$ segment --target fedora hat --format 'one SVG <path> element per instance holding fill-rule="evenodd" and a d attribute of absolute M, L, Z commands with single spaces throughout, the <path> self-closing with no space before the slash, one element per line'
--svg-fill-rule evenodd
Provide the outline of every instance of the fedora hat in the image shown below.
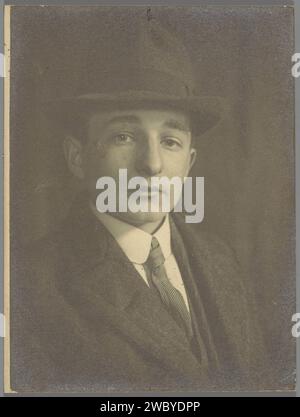
<path fill-rule="evenodd" d="M 198 90 L 190 58 L 184 45 L 174 34 L 169 31 L 156 19 L 143 19 L 139 18 L 108 31 L 98 30 L 89 33 L 87 37 L 75 51 L 66 48 L 62 57 L 57 59 L 43 71 L 43 82 L 48 84 L 47 98 L 43 100 L 43 104 L 46 108 L 48 116 L 57 122 L 62 123 L 66 119 L 98 106 L 104 109 L 110 109 L 149 106 L 174 108 L 188 112 L 193 119 L 197 132 L 201 134 L 215 126 L 219 122 L 224 111 L 224 101 L 221 97 L 202 95 Z"/>

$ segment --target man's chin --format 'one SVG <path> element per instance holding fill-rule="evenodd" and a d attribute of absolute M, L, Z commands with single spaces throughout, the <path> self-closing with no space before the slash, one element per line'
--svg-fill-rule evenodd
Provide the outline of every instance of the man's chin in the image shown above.
<path fill-rule="evenodd" d="M 168 213 L 162 212 L 151 212 L 145 213 L 141 212 L 135 213 L 125 212 L 127 213 L 114 213 L 113 216 L 124 222 L 134 225 L 137 227 L 150 223 L 157 223 L 161 221 L 166 217 Z"/>

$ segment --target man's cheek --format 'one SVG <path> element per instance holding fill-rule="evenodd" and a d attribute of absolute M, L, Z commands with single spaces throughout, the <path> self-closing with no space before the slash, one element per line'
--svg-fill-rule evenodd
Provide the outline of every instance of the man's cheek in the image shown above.
<path fill-rule="evenodd" d="M 187 175 L 189 171 L 189 166 L 188 161 L 181 158 L 175 158 L 175 157 L 167 161 L 165 161 L 164 166 L 165 176 L 166 174 L 169 178 L 178 177 L 183 177 Z"/>

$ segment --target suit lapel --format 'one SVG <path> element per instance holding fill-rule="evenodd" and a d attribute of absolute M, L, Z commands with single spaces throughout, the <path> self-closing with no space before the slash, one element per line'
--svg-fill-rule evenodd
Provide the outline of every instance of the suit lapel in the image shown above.
<path fill-rule="evenodd" d="M 164 366 L 180 375 L 199 376 L 200 365 L 192 352 L 183 332 L 173 320 L 163 306 L 157 295 L 149 288 L 129 261 L 116 242 L 91 212 L 88 207 L 84 209 L 80 206 L 71 217 L 66 226 L 75 244 L 72 250 L 68 263 L 73 271 L 72 281 L 65 283 L 62 289 L 65 295 L 72 304 L 80 310 L 80 314 L 93 326 L 96 334 L 99 327 L 99 322 L 104 321 L 123 337 L 132 342 L 146 357 L 150 356 Z M 204 378 L 206 372 L 202 372 Z"/>
<path fill-rule="evenodd" d="M 174 220 L 182 238 L 191 262 L 191 268 L 196 281 L 194 281 L 201 298 L 204 310 L 209 320 L 213 344 L 216 346 L 218 358 L 221 362 L 223 368 L 228 367 L 233 375 L 233 369 L 237 372 L 245 367 L 249 348 L 248 335 L 248 313 L 246 308 L 247 302 L 245 291 L 241 277 L 236 267 L 232 254 L 224 244 L 216 237 L 212 240 L 210 236 L 195 236 L 195 232 L 185 224 L 181 216 L 175 215 Z"/>
<path fill-rule="evenodd" d="M 194 273 L 191 268 L 188 255 L 180 234 L 172 218 L 170 220 L 172 243 L 172 249 L 180 269 L 188 297 L 190 310 L 194 331 L 194 344 L 196 351 L 200 357 L 201 363 L 206 364 L 211 366 L 219 366 L 217 354 L 212 338 L 210 329 L 204 308 L 201 295 L 195 281 Z M 196 276 L 199 280 L 199 271 L 197 271 Z"/>

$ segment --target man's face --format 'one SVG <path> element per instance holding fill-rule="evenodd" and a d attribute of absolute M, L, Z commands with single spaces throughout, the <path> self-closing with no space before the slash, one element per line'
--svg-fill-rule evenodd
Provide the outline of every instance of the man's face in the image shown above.
<path fill-rule="evenodd" d="M 135 109 L 137 110 L 125 110 L 97 113 L 91 116 L 88 126 L 88 136 L 86 145 L 82 145 L 73 138 L 71 143 L 66 147 L 69 166 L 74 174 L 82 178 L 89 190 L 94 203 L 100 191 L 95 189 L 98 178 L 106 176 L 112 177 L 115 181 L 118 189 L 119 169 L 127 169 L 128 180 L 133 177 L 144 177 L 150 186 L 151 177 L 166 177 L 170 180 L 174 177 L 184 178 L 188 173 L 194 161 L 196 151 L 191 146 L 191 136 L 189 119 L 183 112 L 172 110 Z M 110 213 L 121 220 L 138 226 L 146 223 L 155 222 L 163 218 L 166 214 L 162 212 L 139 212 L 135 213 L 128 211 L 117 213 Z M 74 154 L 73 158 L 79 166 L 75 167 L 75 172 L 70 165 L 70 153 Z M 73 146 L 78 147 L 78 155 L 75 159 L 76 151 Z"/>

